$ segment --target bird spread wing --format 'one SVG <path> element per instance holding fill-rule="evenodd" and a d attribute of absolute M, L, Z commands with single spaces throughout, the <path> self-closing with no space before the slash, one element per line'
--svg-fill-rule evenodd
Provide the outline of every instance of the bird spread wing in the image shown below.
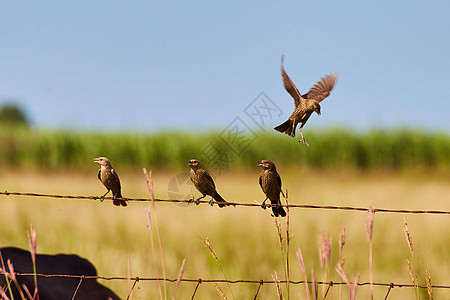
<path fill-rule="evenodd" d="M 330 73 L 324 77 L 313 86 L 307 94 L 301 96 L 307 99 L 311 99 L 315 100 L 319 102 L 326 98 L 326 97 L 330 95 L 330 93 L 334 86 L 337 79 L 338 75 L 337 73 Z"/>
<path fill-rule="evenodd" d="M 283 64 L 284 58 L 284 54 L 282 57 L 281 68 L 281 70 L 284 86 L 286 90 L 294 99 L 295 103 L 295 107 L 297 107 L 301 101 L 301 95 L 297 88 L 287 74 L 284 68 Z"/>
<path fill-rule="evenodd" d="M 120 191 L 120 181 L 117 173 L 116 173 L 115 169 L 111 169 L 111 171 L 112 177 L 115 182 L 119 188 Z"/>

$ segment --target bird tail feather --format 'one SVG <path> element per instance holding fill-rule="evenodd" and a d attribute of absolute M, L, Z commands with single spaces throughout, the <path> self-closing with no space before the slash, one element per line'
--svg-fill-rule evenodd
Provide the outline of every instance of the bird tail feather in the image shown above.
<path fill-rule="evenodd" d="M 119 200 L 114 198 L 123 198 L 121 194 L 122 193 L 117 193 L 119 194 L 114 195 L 113 204 L 116 206 L 122 206 L 126 207 L 127 206 L 127 202 L 124 200 Z"/>
<path fill-rule="evenodd" d="M 227 206 L 224 204 L 219 203 L 221 202 L 226 202 L 224 203 L 228 202 L 226 201 L 216 192 L 213 198 L 218 202 L 218 206 L 221 208 Z"/>
<path fill-rule="evenodd" d="M 274 206 L 273 208 L 272 206 L 272 210 L 275 217 L 282 216 L 280 217 L 285 217 L 286 215 L 286 213 L 284 209 L 282 208 L 284 207 L 278 207 Z"/>
<path fill-rule="evenodd" d="M 285 133 L 291 137 L 292 138 L 296 137 L 295 136 L 295 133 L 296 125 L 293 126 L 293 121 L 289 119 L 287 121 L 274 128 L 276 130 L 280 132 Z"/>

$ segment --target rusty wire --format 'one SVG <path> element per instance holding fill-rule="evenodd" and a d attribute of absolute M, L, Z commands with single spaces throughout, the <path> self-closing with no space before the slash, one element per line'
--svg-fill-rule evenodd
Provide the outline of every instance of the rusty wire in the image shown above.
<path fill-rule="evenodd" d="M 109 277 L 105 276 L 83 275 L 61 274 L 22 273 L 18 272 L 10 273 L 12 272 L 5 272 L 8 274 L 13 274 L 16 276 L 34 276 L 48 278 L 76 278 L 85 280 L 90 279 L 97 279 L 110 281 L 111 280 L 122 280 L 139 282 L 144 281 L 156 281 L 158 280 L 176 283 L 178 278 L 170 279 L 172 278 L 154 277 L 133 277 L 113 276 Z M 240 279 L 236 280 L 216 279 L 204 279 L 200 278 L 196 279 L 181 278 L 180 281 L 185 282 L 197 283 L 197 285 L 204 283 L 224 283 L 237 284 L 244 283 L 257 284 L 260 286 L 264 284 L 286 283 L 286 280 L 278 280 L 277 282 L 273 280 L 250 280 Z M 427 289 L 427 286 L 410 284 L 373 282 L 373 285 L 376 286 L 394 288 L 420 288 Z M 316 281 L 315 283 L 321 285 L 333 286 L 340 285 L 346 285 L 346 282 L 320 281 Z M 432 285 L 431 288 L 446 289 L 450 289 L 450 285 Z M 305 283 L 305 281 L 303 280 L 296 281 L 291 279 L 288 283 L 296 285 Z M 370 285 L 370 282 L 358 282 L 357 286 L 365 286 Z M 4 270 L 0 270 L 0 274 L 5 274 Z M 306 281 L 306 283 L 311 284 L 314 282 L 311 281 Z"/>
<path fill-rule="evenodd" d="M 52 198 L 73 199 L 96 200 L 102 199 L 97 196 L 66 195 L 47 194 L 24 192 L 10 192 L 6 191 L 4 192 L 0 192 L 0 195 L 11 196 L 18 196 L 41 197 Z M 284 207 L 294 208 L 317 209 L 340 210 L 367 212 L 369 208 L 361 207 L 341 206 L 319 205 L 295 204 L 281 205 Z M 376 214 L 377 212 L 386 213 L 394 213 L 417 214 L 427 214 L 450 215 L 450 211 L 440 210 L 418 210 L 396 209 L 374 208 L 373 210 Z M 194 199 L 183 200 L 177 199 L 163 199 L 133 198 L 116 198 L 128 201 L 147 202 L 161 202 L 194 204 Z M 258 203 L 250 203 L 228 202 L 223 204 L 227 206 L 237 206 L 258 207 L 262 206 Z M 210 201 L 202 200 L 198 203 L 208 204 Z M 273 204 L 266 204 L 266 207 L 271 207 Z M 103 199 L 112 200 L 110 196 Z M 218 203 L 215 200 L 214 203 Z"/>

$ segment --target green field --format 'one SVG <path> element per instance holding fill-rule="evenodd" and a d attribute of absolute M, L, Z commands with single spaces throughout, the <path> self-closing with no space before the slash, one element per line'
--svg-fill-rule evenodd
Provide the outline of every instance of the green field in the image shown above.
<path fill-rule="evenodd" d="M 394 131 L 374 131 L 364 134 L 345 131 L 304 132 L 311 147 L 299 144 L 282 135 L 260 135 L 239 156 L 226 152 L 234 157 L 228 168 L 214 173 L 217 189 L 227 201 L 246 203 L 260 202 L 265 198 L 258 184 L 259 169 L 255 163 L 261 159 L 271 159 L 276 162 L 291 204 L 331 205 L 368 207 L 371 201 L 376 208 L 431 210 L 448 210 L 450 201 L 449 135 L 398 130 Z M 189 185 L 174 186 L 173 178 L 185 178 L 188 171 L 187 160 L 196 156 L 218 134 L 104 134 L 68 132 L 4 133 L 1 149 L 0 191 L 100 196 L 105 190 L 97 178 L 98 165 L 92 163 L 92 158 L 101 155 L 109 156 L 121 179 L 124 197 L 149 198 L 142 170 L 143 166 L 152 171 L 156 198 L 189 198 L 200 194 L 192 191 Z M 37 232 L 38 253 L 74 253 L 90 260 L 96 267 L 100 276 L 127 276 L 129 258 L 132 277 L 155 277 L 155 269 L 152 256 L 152 236 L 147 225 L 146 211 L 150 202 L 130 202 L 127 208 L 114 207 L 110 200 L 101 201 L 0 196 L 0 246 L 28 247 L 26 232 L 32 223 Z M 208 238 L 214 248 L 227 278 L 231 280 L 241 279 L 270 280 L 276 271 L 280 280 L 285 279 L 284 264 L 273 219 L 267 210 L 256 207 L 229 207 L 222 209 L 204 204 L 198 206 L 157 202 L 152 210 L 153 235 L 158 224 L 167 278 L 177 278 L 182 261 L 186 257 L 186 270 L 182 278 L 224 279 L 224 275 L 211 254 L 198 237 Z M 373 274 L 375 282 L 411 284 L 407 261 L 410 253 L 403 230 L 403 218 L 406 217 L 414 245 L 413 261 L 417 271 L 420 284 L 425 285 L 425 270 L 429 270 L 433 285 L 450 285 L 450 240 L 450 219 L 448 215 L 421 215 L 376 213 L 374 221 L 373 252 Z M 346 227 L 346 241 L 343 252 L 345 260 L 344 271 L 349 278 L 360 275 L 360 282 L 369 282 L 368 245 L 365 226 L 367 213 L 360 212 L 295 208 L 290 210 L 290 232 L 293 236 L 289 251 L 291 281 L 304 279 L 295 254 L 297 247 L 301 247 L 309 280 L 313 269 L 319 280 L 341 281 L 335 269 L 338 260 L 338 244 L 341 228 Z M 231 299 L 253 299 L 258 284 L 231 284 L 232 294 L 226 284 L 220 282 L 219 287 Z M 328 233 L 332 240 L 331 260 L 328 271 L 321 271 L 318 252 L 319 240 L 322 233 Z M 166 299 L 191 299 L 196 283 L 181 283 L 177 289 L 174 283 L 166 283 Z M 133 299 L 160 299 L 157 283 L 140 281 L 134 290 Z M 122 299 L 126 299 L 133 281 L 100 281 L 116 292 Z M 201 283 L 195 299 L 221 299 L 213 283 Z M 387 299 L 415 299 L 415 290 L 411 288 L 394 288 Z M 276 286 L 264 283 L 257 299 L 277 299 Z M 298 292 L 305 298 L 303 285 L 290 285 L 290 299 L 298 299 Z M 450 299 L 450 289 L 434 289 L 434 299 Z M 358 287 L 357 299 L 369 299 L 370 287 Z M 374 287 L 375 299 L 384 299 L 387 287 Z M 156 253 L 158 273 L 162 276 L 157 238 L 153 236 Z M 326 299 L 339 299 L 339 286 L 333 286 Z M 420 290 L 420 299 L 427 299 L 426 290 Z M 347 287 L 343 287 L 343 299 L 348 299 Z M 283 297 L 287 296 L 285 285 L 281 285 Z"/>
<path fill-rule="evenodd" d="M 122 133 L 79 132 L 66 130 L 52 131 L 19 129 L 15 130 L 0 130 L 0 163 L 3 167 L 7 166 L 32 167 L 40 169 L 56 170 L 67 167 L 87 167 L 93 158 L 101 155 L 106 156 L 119 168 L 138 168 L 145 166 L 152 168 L 182 168 L 191 157 L 201 158 L 219 153 L 226 160 L 231 162 L 234 167 L 248 167 L 262 159 L 270 159 L 279 164 L 292 164 L 315 167 L 352 167 L 360 169 L 375 169 L 379 168 L 400 169 L 412 167 L 450 167 L 450 134 L 403 129 L 389 130 L 376 129 L 366 132 L 357 132 L 347 129 L 336 129 L 319 131 L 309 130 L 304 132 L 311 146 L 307 147 L 296 142 L 285 135 L 272 132 L 256 132 L 252 135 L 244 134 L 230 137 L 225 132 L 166 132 L 151 134 L 126 132 Z"/>

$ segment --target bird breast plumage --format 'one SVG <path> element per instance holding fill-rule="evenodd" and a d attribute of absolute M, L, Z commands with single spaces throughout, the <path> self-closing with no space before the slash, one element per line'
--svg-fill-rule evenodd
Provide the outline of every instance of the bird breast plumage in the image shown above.
<path fill-rule="evenodd" d="M 279 199 L 280 191 L 281 193 L 281 188 L 277 174 L 268 170 L 266 170 L 261 173 L 261 185 L 264 192 L 270 200 L 275 199 Z"/>
<path fill-rule="evenodd" d="M 209 195 L 211 196 L 215 194 L 215 186 L 213 181 L 211 177 L 207 171 L 203 169 L 199 169 L 195 171 L 191 169 L 190 173 L 191 181 L 193 182 L 198 191 L 205 195 Z"/>

